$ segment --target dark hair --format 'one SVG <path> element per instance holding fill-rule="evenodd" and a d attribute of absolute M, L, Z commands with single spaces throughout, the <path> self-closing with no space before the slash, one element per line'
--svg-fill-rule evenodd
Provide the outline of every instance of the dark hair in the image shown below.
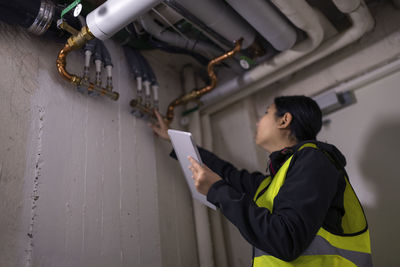
<path fill-rule="evenodd" d="M 317 135 L 321 128 L 322 124 L 322 114 L 321 110 L 316 102 L 312 99 L 303 95 L 298 95 L 294 96 L 282 96 L 274 98 L 274 103 L 277 109 L 276 116 L 279 117 L 283 116 L 285 113 L 289 112 L 293 117 L 292 121 L 290 125 L 290 129 L 292 134 L 299 142 L 305 140 L 315 140 Z"/>

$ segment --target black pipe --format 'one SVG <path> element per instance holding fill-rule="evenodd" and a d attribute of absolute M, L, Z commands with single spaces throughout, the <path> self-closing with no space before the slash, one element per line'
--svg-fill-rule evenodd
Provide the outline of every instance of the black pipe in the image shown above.
<path fill-rule="evenodd" d="M 192 57 L 200 63 L 201 65 L 205 66 L 209 63 L 209 59 L 195 52 L 182 48 L 172 46 L 166 43 L 150 37 L 148 40 L 149 44 L 153 47 L 169 53 L 179 54 L 183 54 L 188 55 Z"/>
<path fill-rule="evenodd" d="M 40 7 L 41 3 L 41 0 L 31 0 L 27 1 L 21 0 L 0 0 L 0 20 L 4 21 L 5 23 L 13 25 L 18 25 L 27 28 L 33 23 L 39 12 Z"/>
<path fill-rule="evenodd" d="M 135 78 L 139 77 L 143 77 L 143 68 L 140 59 L 138 59 L 137 55 L 133 50 L 133 49 L 127 46 L 124 46 L 124 52 L 129 66 Z"/>
<path fill-rule="evenodd" d="M 110 54 L 103 41 L 100 41 L 99 43 L 101 47 L 101 52 L 102 58 L 104 65 L 105 66 L 113 66 L 112 61 Z"/>

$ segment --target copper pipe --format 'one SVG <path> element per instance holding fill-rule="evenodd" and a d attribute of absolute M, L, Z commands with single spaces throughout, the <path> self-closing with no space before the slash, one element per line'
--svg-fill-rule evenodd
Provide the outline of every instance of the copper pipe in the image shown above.
<path fill-rule="evenodd" d="M 71 47 L 70 47 L 67 42 L 64 47 L 60 51 L 57 58 L 56 62 L 57 66 L 57 69 L 60 75 L 65 79 L 75 85 L 79 85 L 80 81 L 80 79 L 78 76 L 70 74 L 66 69 L 66 58 L 69 52 L 72 51 Z"/>
<path fill-rule="evenodd" d="M 100 87 L 75 75 L 69 73 L 66 69 L 67 62 L 66 61 L 66 57 L 70 51 L 78 49 L 84 45 L 90 38 L 94 38 L 90 32 L 87 27 L 84 27 L 78 34 L 70 37 L 67 42 L 64 46 L 60 51 L 57 58 L 56 63 L 58 72 L 62 77 L 76 86 L 84 86 L 89 91 L 94 91 L 106 96 L 116 101 L 119 97 L 119 94 Z"/>
<path fill-rule="evenodd" d="M 240 39 L 235 42 L 235 46 L 234 49 L 214 59 L 209 62 L 207 68 L 208 74 L 211 80 L 210 84 L 202 89 L 195 90 L 183 96 L 178 98 L 171 102 L 167 110 L 166 121 L 169 125 L 172 121 L 174 116 L 174 110 L 176 106 L 185 104 L 198 98 L 214 89 L 217 83 L 217 78 L 213 68 L 217 64 L 224 60 L 228 59 L 241 50 L 241 44 L 244 39 Z"/>

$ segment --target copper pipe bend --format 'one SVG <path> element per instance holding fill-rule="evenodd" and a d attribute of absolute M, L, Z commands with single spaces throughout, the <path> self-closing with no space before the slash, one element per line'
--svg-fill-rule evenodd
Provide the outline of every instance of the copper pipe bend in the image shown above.
<path fill-rule="evenodd" d="M 183 96 L 176 99 L 170 103 L 167 110 L 167 114 L 165 119 L 168 125 L 172 122 L 174 115 L 174 110 L 176 106 L 185 104 L 198 98 L 214 89 L 217 84 L 217 78 L 213 68 L 217 64 L 229 58 L 234 56 L 235 54 L 241 50 L 241 46 L 243 39 L 239 39 L 239 40 L 235 42 L 235 47 L 230 51 L 212 60 L 208 63 L 207 70 L 209 76 L 211 81 L 210 84 L 201 89 L 195 90 Z"/>

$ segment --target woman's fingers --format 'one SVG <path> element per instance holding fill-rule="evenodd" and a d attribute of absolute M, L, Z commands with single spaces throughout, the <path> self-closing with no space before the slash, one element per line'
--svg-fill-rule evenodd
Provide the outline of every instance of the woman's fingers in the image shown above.
<path fill-rule="evenodd" d="M 156 116 L 158 121 L 158 125 L 162 128 L 166 126 L 161 115 L 160 114 L 157 110 L 154 110 L 154 112 Z"/>
<path fill-rule="evenodd" d="M 188 158 L 190 162 L 196 171 L 202 169 L 202 167 L 199 163 L 199 162 L 194 159 L 193 157 L 189 156 L 188 157 Z"/>

